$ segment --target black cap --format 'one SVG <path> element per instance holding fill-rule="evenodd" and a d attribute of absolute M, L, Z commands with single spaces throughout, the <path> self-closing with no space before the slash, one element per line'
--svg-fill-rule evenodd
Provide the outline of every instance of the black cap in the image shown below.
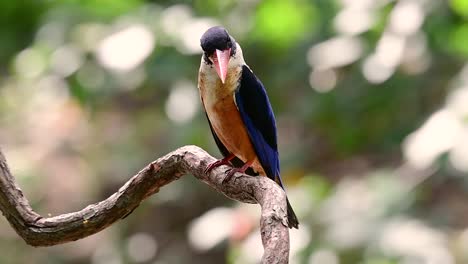
<path fill-rule="evenodd" d="M 226 50 L 231 48 L 231 54 L 232 56 L 235 52 L 236 47 L 234 38 L 229 35 L 226 29 L 220 26 L 216 26 L 208 29 L 202 36 L 200 42 L 201 42 L 201 46 L 206 55 L 210 56 L 214 53 L 216 49 L 221 50 Z"/>

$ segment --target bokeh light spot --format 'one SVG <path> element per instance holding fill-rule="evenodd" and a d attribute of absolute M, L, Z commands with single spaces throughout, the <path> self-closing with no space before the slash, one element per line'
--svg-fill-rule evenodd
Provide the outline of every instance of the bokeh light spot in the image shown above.
<path fill-rule="evenodd" d="M 19 53 L 16 58 L 14 64 L 15 69 L 19 76 L 26 78 L 34 78 L 38 76 L 45 71 L 46 67 L 46 60 L 44 56 L 41 52 L 37 50 L 32 48 L 28 48 Z"/>
<path fill-rule="evenodd" d="M 145 26 L 141 24 L 136 24 L 127 27 L 112 34 L 103 39 L 97 48 L 96 53 L 98 60 L 104 67 L 119 71 L 128 71 L 134 69 L 146 59 L 153 50 L 155 42 L 155 38 L 152 32 Z"/>
<path fill-rule="evenodd" d="M 137 233 L 132 236 L 128 239 L 127 249 L 129 257 L 135 262 L 146 262 L 150 260 L 155 257 L 158 248 L 156 240 L 151 235 L 144 233 Z"/>
<path fill-rule="evenodd" d="M 420 4 L 416 1 L 400 1 L 395 7 L 392 11 L 390 18 L 390 27 L 393 32 L 403 35 L 410 35 L 416 32 L 421 26 L 424 20 L 425 15 L 423 10 Z"/>
<path fill-rule="evenodd" d="M 228 238 L 233 227 L 233 210 L 228 208 L 216 208 L 207 212 L 192 222 L 189 227 L 188 236 L 191 246 L 200 251 L 204 251 L 208 250 L 212 248 L 225 239 Z"/>
<path fill-rule="evenodd" d="M 449 150 L 457 143 L 457 139 L 462 128 L 460 120 L 450 111 L 444 109 L 436 112 L 425 122 L 423 126 L 408 136 L 403 145 L 404 155 L 411 165 L 417 168 L 428 168 L 439 155 Z"/>
<path fill-rule="evenodd" d="M 400 63 L 403 53 L 405 47 L 406 39 L 396 34 L 391 33 L 386 31 L 382 36 L 379 41 L 376 48 L 376 55 L 379 63 L 388 68 L 392 68 L 396 67 Z"/>
<path fill-rule="evenodd" d="M 370 83 L 377 84 L 381 83 L 387 80 L 391 77 L 394 72 L 394 68 L 393 67 L 389 67 L 381 63 L 381 62 L 374 53 L 365 59 L 365 60 L 362 67 L 362 71 L 364 76 Z"/>
<path fill-rule="evenodd" d="M 103 244 L 98 247 L 91 258 L 91 262 L 94 264 L 119 264 L 123 263 L 123 262 L 117 249 L 111 245 L 109 244 Z"/>
<path fill-rule="evenodd" d="M 347 8 L 340 11 L 334 20 L 334 26 L 337 31 L 344 34 L 350 35 L 354 35 L 362 33 L 368 30 L 372 26 L 375 21 L 374 15 L 371 10 Z"/>
<path fill-rule="evenodd" d="M 319 70 L 337 67 L 347 65 L 359 59 L 363 51 L 363 45 L 360 39 L 356 37 L 336 37 L 318 44 L 309 49 L 307 57 L 309 64 L 315 68 Z"/>
<path fill-rule="evenodd" d="M 337 82 L 337 74 L 335 70 L 331 69 L 328 69 L 324 70 L 314 70 L 310 73 L 309 80 L 311 87 L 317 91 L 322 93 L 327 92 L 333 89 L 335 86 Z"/>
<path fill-rule="evenodd" d="M 58 74 L 64 77 L 66 77 L 72 74 L 79 69 L 79 68 L 83 63 L 83 55 L 81 51 L 76 47 L 72 45 L 68 45 L 61 47 L 54 52 L 51 57 L 51 68 Z"/>
<path fill-rule="evenodd" d="M 198 105 L 199 97 L 197 90 L 194 84 L 190 82 L 185 81 L 181 81 L 176 83 L 172 89 L 168 99 L 166 103 L 165 109 L 168 116 L 171 120 L 177 123 L 185 123 L 189 121 L 193 118 L 196 113 Z"/>
<path fill-rule="evenodd" d="M 327 249 L 317 249 L 309 258 L 308 264 L 339 264 L 339 258 L 335 252 L 331 250 Z"/>

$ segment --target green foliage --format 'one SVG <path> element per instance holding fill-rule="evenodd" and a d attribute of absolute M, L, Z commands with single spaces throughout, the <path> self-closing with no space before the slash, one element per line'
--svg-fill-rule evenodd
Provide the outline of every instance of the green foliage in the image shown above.
<path fill-rule="evenodd" d="M 458 14 L 466 18 L 467 16 L 468 18 L 468 1 L 466 0 L 450 0 L 450 4 L 452 9 Z"/>
<path fill-rule="evenodd" d="M 449 40 L 450 46 L 449 46 L 454 52 L 463 56 L 466 57 L 468 56 L 468 48 L 466 44 L 468 40 L 468 24 L 466 23 L 455 25 L 449 34 Z"/>
<path fill-rule="evenodd" d="M 258 10 L 256 16 L 255 30 L 254 30 L 256 38 L 260 41 L 264 42 L 267 47 L 271 45 L 271 48 L 286 48 L 304 39 L 314 35 L 320 20 L 319 13 L 313 3 L 309 1 L 297 0 L 293 1 L 269 0 L 268 1 L 264 1 L 258 6 Z"/>

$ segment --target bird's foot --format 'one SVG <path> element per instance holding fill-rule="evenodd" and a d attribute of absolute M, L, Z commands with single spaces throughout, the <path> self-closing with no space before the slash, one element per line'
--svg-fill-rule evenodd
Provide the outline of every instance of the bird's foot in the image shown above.
<path fill-rule="evenodd" d="M 252 161 L 245 163 L 242 167 L 238 168 L 232 168 L 226 171 L 227 174 L 226 175 L 222 182 L 223 184 L 231 179 L 234 174 L 238 172 L 241 173 L 245 173 L 246 170 L 250 167 L 253 162 L 254 161 Z"/>
<path fill-rule="evenodd" d="M 245 171 L 241 171 L 241 168 L 231 168 L 226 171 L 226 175 L 222 181 L 223 184 L 230 180 L 235 173 L 239 172 L 243 173 Z"/>
<path fill-rule="evenodd" d="M 230 161 L 235 157 L 232 153 L 231 155 L 222 159 L 216 161 L 208 165 L 204 171 L 205 174 L 207 174 L 213 170 L 214 169 L 220 166 L 225 165 L 230 165 Z"/>

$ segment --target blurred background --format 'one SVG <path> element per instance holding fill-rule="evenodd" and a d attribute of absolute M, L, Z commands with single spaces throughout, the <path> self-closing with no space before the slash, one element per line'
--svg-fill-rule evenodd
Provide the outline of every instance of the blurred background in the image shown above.
<path fill-rule="evenodd" d="M 0 144 L 20 185 L 36 210 L 43 215 L 55 215 L 75 211 L 106 198 L 147 163 L 181 146 L 194 143 L 220 158 L 199 102 L 197 77 L 201 54 L 199 38 L 208 27 L 223 24 L 242 46 L 246 60 L 265 85 L 277 117 L 282 170 L 291 202 L 301 221 L 300 229 L 291 231 L 291 263 L 324 264 L 439 264 L 468 263 L 468 63 L 468 0 L 290 0 L 193 1 L 95 0 L 0 1 Z M 260 207 L 232 202 L 191 177 L 184 177 L 147 200 L 128 217 L 96 235 L 68 244 L 46 248 L 32 248 L 19 239 L 4 218 L 0 217 L 0 263 L 82 263 L 105 264 L 144 263 L 258 263 L 263 251 L 258 229 Z"/>

